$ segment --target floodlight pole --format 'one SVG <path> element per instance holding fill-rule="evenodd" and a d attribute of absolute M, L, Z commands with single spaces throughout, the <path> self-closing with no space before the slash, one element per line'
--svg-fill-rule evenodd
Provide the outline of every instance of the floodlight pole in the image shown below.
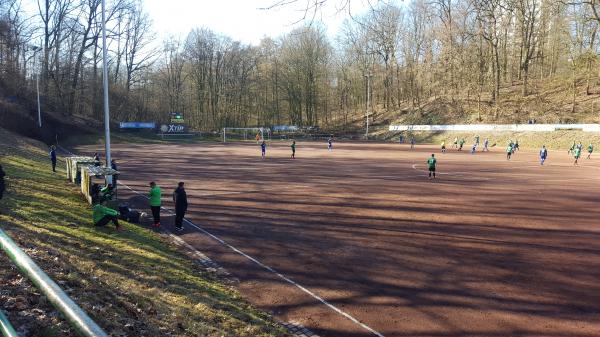
<path fill-rule="evenodd" d="M 108 85 L 107 51 L 106 34 L 106 21 L 105 14 L 106 0 L 102 0 L 102 5 L 101 9 L 102 13 L 102 37 L 103 45 L 102 49 L 103 57 L 103 80 L 104 102 L 104 112 L 105 134 L 105 146 L 106 166 L 111 168 L 110 135 L 110 127 Z M 107 176 L 107 183 L 112 183 L 112 176 Z"/>
<path fill-rule="evenodd" d="M 367 79 L 367 98 L 366 117 L 366 126 L 365 139 L 368 140 L 369 126 L 369 119 L 370 99 L 370 79 L 372 75 L 373 74 L 369 73 L 364 75 Z"/>
<path fill-rule="evenodd" d="M 41 112 L 40 96 L 39 85 L 39 71 L 36 70 L 36 82 L 37 100 L 38 120 L 38 125 L 40 129 L 42 127 Z M 33 48 L 34 52 L 34 68 L 37 63 L 37 52 L 41 50 L 41 47 L 34 46 Z"/>
<path fill-rule="evenodd" d="M 42 126 L 41 113 L 40 101 L 39 82 L 39 72 L 36 72 L 36 81 L 37 99 L 38 117 L 38 125 L 41 129 Z"/>
<path fill-rule="evenodd" d="M 39 72 L 35 69 L 37 64 L 37 52 L 41 50 L 43 48 L 33 45 L 28 45 L 27 47 L 32 50 L 34 51 L 33 56 L 27 59 L 27 61 L 32 58 L 34 58 L 34 62 L 33 67 L 34 67 L 34 71 L 36 71 L 36 85 L 37 99 L 38 121 L 38 127 L 42 128 L 41 113 L 40 95 L 39 90 Z"/>

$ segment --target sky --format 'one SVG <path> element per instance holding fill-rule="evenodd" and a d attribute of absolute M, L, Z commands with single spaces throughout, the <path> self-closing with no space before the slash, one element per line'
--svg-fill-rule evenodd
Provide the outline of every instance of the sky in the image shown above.
<path fill-rule="evenodd" d="M 314 11 L 305 12 L 305 5 L 316 0 L 141 0 L 143 9 L 151 18 L 156 36 L 155 42 L 158 46 L 166 39 L 170 37 L 185 39 L 192 29 L 204 27 L 246 44 L 258 45 L 261 39 L 266 36 L 276 38 L 311 21 Z M 402 5 L 404 0 L 326 0 L 324 6 L 319 10 L 314 18 L 314 22 L 323 22 L 328 35 L 333 39 L 339 31 L 345 19 L 365 13 L 373 6 L 380 2 Z M 22 3 L 26 11 L 34 17 L 38 15 L 37 0 L 24 0 Z M 287 2 L 287 5 L 266 9 L 280 2 Z M 303 20 L 306 14 L 309 17 Z"/>
<path fill-rule="evenodd" d="M 154 28 L 160 40 L 170 36 L 185 38 L 193 28 L 206 27 L 218 33 L 223 34 L 243 43 L 257 45 L 264 36 L 277 37 L 303 24 L 297 22 L 302 20 L 305 14 L 303 8 L 309 0 L 298 0 L 294 3 L 268 10 L 260 9 L 271 6 L 279 0 L 142 0 L 145 10 L 152 18 Z M 320 11 L 315 19 L 324 22 L 329 36 L 335 36 L 345 19 L 349 17 L 348 7 L 340 11 L 339 7 L 348 0 L 328 0 L 326 6 Z M 368 10 L 370 5 L 368 0 L 351 0 L 351 13 L 355 15 Z M 371 0 L 371 4 L 377 1 Z"/>

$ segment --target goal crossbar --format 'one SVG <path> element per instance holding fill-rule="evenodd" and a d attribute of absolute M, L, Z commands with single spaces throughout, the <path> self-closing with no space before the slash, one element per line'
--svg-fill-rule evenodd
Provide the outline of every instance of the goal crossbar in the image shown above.
<path fill-rule="evenodd" d="M 248 132 L 253 132 L 251 133 L 258 132 L 256 133 L 260 135 L 260 140 L 265 140 L 265 135 L 270 138 L 270 136 L 271 132 L 269 128 L 263 127 L 252 127 L 248 128 L 234 127 L 225 127 L 222 132 L 223 142 L 227 142 L 227 134 L 232 132 L 239 131 L 243 131 L 243 136 L 246 141 L 248 137 Z"/>

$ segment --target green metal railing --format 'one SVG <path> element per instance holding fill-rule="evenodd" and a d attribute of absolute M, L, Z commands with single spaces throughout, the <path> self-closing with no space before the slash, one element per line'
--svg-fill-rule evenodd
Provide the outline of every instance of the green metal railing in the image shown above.
<path fill-rule="evenodd" d="M 12 326 L 8 319 L 2 311 L 0 309 L 0 331 L 4 337 L 19 337 L 18 335 Z"/>
<path fill-rule="evenodd" d="M 48 299 L 54 306 L 59 311 L 64 315 L 67 320 L 78 332 L 82 337 L 109 337 L 106 333 L 71 299 L 68 296 L 53 280 L 39 268 L 31 258 L 21 250 L 11 238 L 0 228 L 0 246 L 6 253 L 11 260 L 21 271 Z M 6 337 L 18 337 L 16 334 L 12 335 L 4 332 L 4 323 L 3 324 L 3 332 Z M 0 320 L 8 322 L 5 318 L 3 314 Z M 8 327 L 6 331 L 12 331 Z M 7 326 L 10 326 L 9 322 Z"/>

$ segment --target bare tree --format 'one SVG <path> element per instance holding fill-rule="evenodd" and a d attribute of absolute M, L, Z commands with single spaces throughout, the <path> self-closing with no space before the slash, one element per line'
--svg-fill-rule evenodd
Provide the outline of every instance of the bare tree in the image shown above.
<path fill-rule="evenodd" d="M 155 35 L 152 30 L 151 26 L 151 22 L 147 14 L 142 12 L 139 4 L 133 8 L 127 17 L 127 22 L 125 25 L 125 32 L 124 53 L 126 69 L 126 76 L 125 83 L 126 91 L 129 93 L 133 84 L 137 83 L 140 79 L 138 74 L 152 65 L 157 53 L 150 45 Z"/>
<path fill-rule="evenodd" d="M 492 52 L 493 77 L 494 81 L 492 94 L 492 98 L 497 106 L 500 94 L 500 76 L 501 70 L 499 45 L 500 47 L 500 36 L 499 27 L 502 16 L 505 12 L 504 4 L 503 0 L 475 0 L 474 3 L 477 11 L 479 23 L 479 32 L 489 45 Z"/>
<path fill-rule="evenodd" d="M 536 47 L 539 24 L 540 6 L 539 0 L 512 0 L 510 4 L 515 10 L 520 29 L 521 48 L 520 67 L 522 71 L 522 95 L 525 96 L 528 94 L 528 84 L 530 63 L 534 56 L 536 51 Z"/>

